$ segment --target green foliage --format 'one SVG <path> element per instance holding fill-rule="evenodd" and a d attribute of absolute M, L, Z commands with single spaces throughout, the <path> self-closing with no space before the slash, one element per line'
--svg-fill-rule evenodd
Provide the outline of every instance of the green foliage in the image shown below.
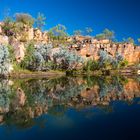
<path fill-rule="evenodd" d="M 129 43 L 130 43 L 134 44 L 135 42 L 133 38 L 129 37 L 126 41 Z"/>
<path fill-rule="evenodd" d="M 96 35 L 95 38 L 100 40 L 105 39 L 113 40 L 115 38 L 115 34 L 114 31 L 108 30 L 110 29 L 105 29 L 103 32 L 103 33 Z"/>
<path fill-rule="evenodd" d="M 21 63 L 21 68 L 25 69 L 34 70 L 47 70 L 51 67 L 49 66 L 51 65 L 47 66 L 49 58 L 50 52 L 51 54 L 52 46 L 51 44 L 46 45 L 40 44 L 35 46 L 32 44 L 30 44 L 27 48 L 25 57 L 23 61 Z"/>
<path fill-rule="evenodd" d="M 78 36 L 82 35 L 82 30 L 76 30 L 72 33 L 76 36 Z"/>
<path fill-rule="evenodd" d="M 86 27 L 85 30 L 85 35 L 90 35 L 93 31 L 94 30 L 90 27 Z"/>
<path fill-rule="evenodd" d="M 124 37 L 123 39 L 124 44 L 125 43 L 129 43 L 134 44 L 135 42 L 133 38 L 130 37 L 126 39 Z"/>
<path fill-rule="evenodd" d="M 61 40 L 65 39 L 65 38 L 67 35 L 67 31 L 65 30 L 67 30 L 65 26 L 60 24 L 57 25 L 49 30 L 48 35 L 49 35 L 51 39 L 56 40 Z"/>
<path fill-rule="evenodd" d="M 31 27 L 32 27 L 34 23 L 34 19 L 30 14 L 24 13 L 17 13 L 15 14 L 16 22 L 21 22 Z"/>
<path fill-rule="evenodd" d="M 139 44 L 140 42 L 140 37 L 138 40 Z"/>
<path fill-rule="evenodd" d="M 8 46 L 9 58 L 12 64 L 15 60 L 15 57 L 14 50 L 13 46 L 9 45 L 8 44 L 7 48 Z"/>
<path fill-rule="evenodd" d="M 100 55 L 99 64 L 100 68 L 106 69 L 110 69 L 111 64 L 113 60 L 113 58 L 109 55 L 108 54 L 106 51 L 100 50 L 99 55 Z"/>
<path fill-rule="evenodd" d="M 101 40 L 105 39 L 105 36 L 102 32 L 101 34 L 97 34 L 95 37 L 96 39 Z"/>
<path fill-rule="evenodd" d="M 38 28 L 41 30 L 45 24 L 46 16 L 45 18 L 44 14 L 40 13 L 39 12 L 36 20 L 37 29 Z"/>
<path fill-rule="evenodd" d="M 121 61 L 119 65 L 120 65 L 120 68 L 126 67 L 128 65 L 128 61 L 124 59 L 125 60 Z"/>
<path fill-rule="evenodd" d="M 2 25 L 2 29 L 3 29 L 5 34 L 8 36 L 12 36 L 14 34 L 13 30 L 14 26 L 14 23 L 11 17 L 6 17 L 4 20 L 4 24 Z"/>
<path fill-rule="evenodd" d="M 102 51 L 101 49 L 99 56 L 100 54 L 99 64 L 100 68 L 105 69 L 113 69 L 111 68 L 117 69 L 123 67 L 124 67 L 129 63 L 125 60 L 124 59 L 119 53 L 116 53 L 114 58 L 111 56 L 105 51 Z"/>
<path fill-rule="evenodd" d="M 125 61 L 124 60 L 123 56 L 118 53 L 117 54 L 116 52 L 115 57 L 112 62 L 112 68 L 117 69 L 124 66 L 121 64 Z"/>
<path fill-rule="evenodd" d="M 0 75 L 5 75 L 9 73 L 10 71 L 10 67 L 11 67 L 10 63 L 9 54 L 8 48 L 6 46 L 0 45 Z"/>
<path fill-rule="evenodd" d="M 31 67 L 33 63 L 35 59 L 34 60 L 34 55 L 35 49 L 33 44 L 29 44 L 29 45 L 26 50 L 26 54 L 25 55 L 24 60 L 22 60 L 22 62 L 20 64 L 21 68 L 25 69 L 28 68 L 26 69 L 30 68 L 30 65 Z"/>
<path fill-rule="evenodd" d="M 110 40 L 114 39 L 115 35 L 114 31 L 108 30 L 110 29 L 105 29 L 103 32 L 103 33 L 105 36 L 105 38 Z"/>
<path fill-rule="evenodd" d="M 70 51 L 65 48 L 61 48 L 59 52 L 55 53 L 53 57 L 54 57 L 55 61 L 58 66 L 58 68 L 66 70 L 71 70 L 76 68 L 76 67 L 79 63 L 83 63 L 83 61 L 82 57 L 78 55 L 74 52 Z"/>
<path fill-rule="evenodd" d="M 100 69 L 99 68 L 99 62 L 98 62 L 94 60 L 90 60 L 88 61 L 87 61 L 83 68 L 84 71 L 88 72 L 92 71 Z"/>

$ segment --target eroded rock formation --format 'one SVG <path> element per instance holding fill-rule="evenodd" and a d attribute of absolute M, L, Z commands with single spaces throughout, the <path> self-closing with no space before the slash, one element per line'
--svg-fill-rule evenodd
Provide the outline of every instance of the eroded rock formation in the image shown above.
<path fill-rule="evenodd" d="M 66 41 L 67 46 L 71 45 L 70 46 L 70 48 L 77 50 L 77 53 L 83 57 L 85 59 L 91 59 L 98 60 L 99 58 L 99 54 L 100 50 L 104 50 L 104 51 L 108 52 L 108 54 L 114 57 L 117 52 L 123 56 L 128 62 L 131 66 L 131 64 L 139 63 L 140 61 L 140 47 L 133 45 L 135 44 L 127 43 L 116 43 L 111 41 L 107 39 L 102 40 L 98 40 L 92 37 L 88 36 L 75 36 L 73 37 L 67 37 Z M 41 43 L 44 44 L 48 44 L 50 41 L 47 32 L 42 32 L 42 31 L 38 29 L 34 29 L 26 25 L 23 25 L 21 32 L 16 32 L 12 33 L 12 37 L 11 34 L 9 37 L 5 35 L 5 33 L 2 27 L 4 26 L 4 23 L 2 21 L 0 24 L 0 44 L 8 45 L 9 44 L 13 46 L 13 47 L 17 49 L 17 44 L 19 44 L 18 48 L 20 48 L 21 44 L 23 43 L 22 47 L 23 45 L 25 48 L 25 44 L 30 41 L 35 41 L 33 42 L 37 44 Z M 22 53 L 19 53 L 17 54 L 21 54 L 21 56 L 16 56 L 18 61 L 20 62 L 24 56 L 24 50 L 23 48 Z M 15 43 L 11 43 L 11 38 L 13 38 L 14 42 Z M 19 59 L 17 58 L 21 58 L 21 60 Z"/>
<path fill-rule="evenodd" d="M 75 40 L 75 44 L 71 46 L 73 48 L 77 50 L 78 54 L 80 54 L 83 58 L 87 59 L 91 59 L 98 60 L 99 58 L 99 54 L 100 50 L 104 50 L 104 51 L 108 52 L 108 54 L 114 57 L 116 53 L 122 54 L 121 55 L 126 59 L 130 65 L 132 64 L 139 63 L 140 61 L 140 47 L 138 46 L 134 46 L 134 44 L 128 43 L 117 43 L 107 40 L 108 39 L 102 40 L 97 40 L 90 37 L 75 37 L 74 40 Z"/>

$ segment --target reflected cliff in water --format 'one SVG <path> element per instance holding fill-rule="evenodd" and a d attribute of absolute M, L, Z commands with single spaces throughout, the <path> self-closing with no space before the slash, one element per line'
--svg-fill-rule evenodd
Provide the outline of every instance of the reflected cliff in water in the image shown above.
<path fill-rule="evenodd" d="M 35 123 L 34 119 L 44 114 L 50 114 L 56 116 L 63 115 L 69 108 L 73 108 L 79 110 L 84 109 L 90 107 L 97 107 L 105 110 L 106 111 L 112 111 L 111 103 L 119 100 L 123 101 L 129 104 L 132 104 L 134 99 L 140 96 L 140 82 L 139 78 L 114 77 L 74 77 L 76 78 L 68 77 L 64 77 L 56 79 L 32 79 L 28 80 L 24 79 L 20 80 L 0 80 L 0 121 L 1 125 L 9 126 L 13 125 L 19 128 L 28 128 L 33 127 Z"/>

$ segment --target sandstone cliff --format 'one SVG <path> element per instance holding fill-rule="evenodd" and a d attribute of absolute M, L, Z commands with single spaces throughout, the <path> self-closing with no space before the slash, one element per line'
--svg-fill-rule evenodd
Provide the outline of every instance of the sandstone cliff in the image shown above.
<path fill-rule="evenodd" d="M 73 45 L 71 47 L 77 50 L 78 54 L 79 54 L 86 59 L 91 59 L 98 60 L 100 56 L 99 55 L 99 51 L 102 50 L 106 51 L 107 53 L 113 57 L 115 57 L 115 54 L 118 53 L 122 55 L 128 62 L 131 66 L 131 64 L 135 64 L 140 62 L 140 47 L 138 46 L 134 46 L 134 44 L 128 43 L 117 43 L 107 40 L 99 40 L 89 37 L 78 37 L 74 38 L 76 43 Z"/>
<path fill-rule="evenodd" d="M 77 36 L 73 36 L 75 37 L 67 37 L 66 40 L 66 45 L 71 49 L 76 50 L 78 54 L 82 56 L 85 60 L 91 59 L 98 60 L 100 56 L 99 55 L 100 50 L 103 50 L 107 52 L 110 56 L 115 57 L 115 54 L 118 53 L 122 55 L 124 59 L 128 61 L 129 65 L 138 64 L 140 61 L 140 47 L 130 43 L 116 43 L 106 39 L 104 40 L 98 40 L 93 37 Z M 6 34 L 4 32 L 2 27 L 4 23 L 2 21 L 0 24 L 0 44 L 8 45 L 9 44 L 13 46 L 15 51 L 16 60 L 19 62 L 24 58 L 26 47 L 25 49 L 25 44 L 28 42 L 32 41 L 36 44 L 42 43 L 43 44 L 47 44 L 51 41 L 48 36 L 47 32 L 42 32 L 38 29 L 34 29 L 25 25 L 22 28 L 21 32 L 11 34 L 13 35 L 11 36 L 6 36 Z M 55 46 L 59 46 L 59 43 L 58 45 Z"/>

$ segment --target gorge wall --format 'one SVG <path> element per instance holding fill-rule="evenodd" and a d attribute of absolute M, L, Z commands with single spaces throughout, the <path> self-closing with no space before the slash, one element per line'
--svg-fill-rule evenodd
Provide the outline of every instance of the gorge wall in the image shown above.
<path fill-rule="evenodd" d="M 124 59 L 128 61 L 129 65 L 131 65 L 136 64 L 140 62 L 140 47 L 135 45 L 131 43 L 116 43 L 109 40 L 98 40 L 91 37 L 79 36 L 74 36 L 70 37 L 67 37 L 66 39 L 66 43 L 68 47 L 70 50 L 74 50 L 86 60 L 91 59 L 98 60 L 100 56 L 99 55 L 100 50 L 103 50 L 107 52 L 110 56 L 115 57 L 115 54 L 118 53 L 122 55 Z M 25 44 L 30 41 L 34 41 L 36 44 L 40 43 L 47 44 L 51 42 L 51 41 L 48 36 L 47 32 L 42 32 L 38 29 L 30 28 L 29 27 L 25 25 L 21 31 L 20 33 L 15 33 L 11 36 L 7 36 L 3 30 L 2 28 L 3 24 L 1 21 L 0 26 L 0 44 L 4 44 L 7 45 L 9 44 L 14 47 L 16 59 L 19 63 L 24 57 L 25 49 Z"/>
<path fill-rule="evenodd" d="M 76 49 L 78 53 L 79 54 L 86 59 L 91 59 L 98 60 L 100 56 L 99 55 L 100 50 L 103 50 L 107 52 L 110 56 L 115 57 L 115 54 L 118 53 L 122 55 L 125 60 L 127 60 L 130 65 L 133 64 L 139 63 L 140 61 L 140 47 L 135 45 L 131 43 L 117 43 L 107 40 L 98 40 L 88 37 L 76 37 L 75 40 L 76 40 L 76 44 L 71 47 L 75 49 Z"/>

